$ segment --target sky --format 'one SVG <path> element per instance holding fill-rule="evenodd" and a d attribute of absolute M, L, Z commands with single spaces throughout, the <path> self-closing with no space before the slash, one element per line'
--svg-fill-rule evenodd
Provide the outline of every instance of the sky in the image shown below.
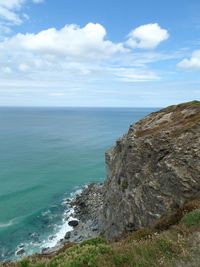
<path fill-rule="evenodd" d="M 156 0 L 6 0 L 0 0 L 0 106 L 63 106 L 104 107 L 160 107 L 192 100 L 200 98 L 200 0 L 170 0 L 166 1 Z"/>

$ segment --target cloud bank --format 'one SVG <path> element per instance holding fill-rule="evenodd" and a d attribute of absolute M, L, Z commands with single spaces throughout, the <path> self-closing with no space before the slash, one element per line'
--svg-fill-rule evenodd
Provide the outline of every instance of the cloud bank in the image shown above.
<path fill-rule="evenodd" d="M 71 80 L 80 78 L 80 81 L 84 76 L 90 77 L 91 80 L 96 79 L 113 79 L 130 82 L 133 81 L 145 81 L 160 80 L 159 74 L 148 68 L 147 63 L 150 62 L 160 60 L 160 55 L 151 52 L 139 53 L 134 52 L 135 48 L 144 48 L 152 50 L 157 47 L 160 42 L 164 41 L 169 35 L 166 30 L 161 28 L 158 24 L 149 24 L 140 26 L 131 32 L 136 34 L 141 29 L 145 29 L 140 37 L 140 41 L 135 47 L 128 44 L 133 36 L 129 34 L 129 39 L 123 42 L 115 43 L 107 39 L 107 34 L 106 30 L 101 24 L 95 23 L 89 23 L 83 27 L 73 24 L 67 25 L 60 29 L 51 28 L 37 33 L 17 34 L 11 37 L 7 38 L 0 42 L 0 52 L 2 55 L 0 66 L 2 76 L 6 79 L 39 79 L 51 79 Z M 20 8 L 20 2 L 14 1 L 12 7 Z M 155 29 L 162 33 L 158 39 L 158 33 Z"/>

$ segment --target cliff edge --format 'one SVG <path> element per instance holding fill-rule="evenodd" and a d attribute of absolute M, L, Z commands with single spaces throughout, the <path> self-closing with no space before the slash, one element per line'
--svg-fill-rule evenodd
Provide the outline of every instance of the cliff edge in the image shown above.
<path fill-rule="evenodd" d="M 117 141 L 115 146 L 110 149 L 106 154 L 106 160 L 108 172 L 107 180 L 104 185 L 104 192 L 102 218 L 102 231 L 106 238 L 111 239 L 119 236 L 125 232 L 137 230 L 139 228 L 152 226 L 158 218 L 169 211 L 182 205 L 185 201 L 189 200 L 199 194 L 200 190 L 200 101 L 195 101 L 169 107 L 156 112 L 152 113 L 140 121 L 130 127 L 127 134 Z"/>

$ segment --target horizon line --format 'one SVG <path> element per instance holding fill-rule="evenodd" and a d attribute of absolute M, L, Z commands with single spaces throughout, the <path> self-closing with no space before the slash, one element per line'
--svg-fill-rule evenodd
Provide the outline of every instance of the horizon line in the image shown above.
<path fill-rule="evenodd" d="M 128 107 L 122 106 L 17 106 L 3 105 L 1 106 L 0 104 L 0 108 L 122 108 L 126 109 L 135 108 L 164 108 L 165 106 L 160 107 L 152 106 L 131 106 L 133 107 L 129 106 Z"/>

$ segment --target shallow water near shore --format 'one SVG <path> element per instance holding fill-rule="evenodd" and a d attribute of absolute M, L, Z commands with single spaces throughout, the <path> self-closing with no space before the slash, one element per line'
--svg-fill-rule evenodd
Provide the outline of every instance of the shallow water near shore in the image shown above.
<path fill-rule="evenodd" d="M 94 181 L 103 181 L 106 174 L 104 160 L 104 152 L 115 143 L 116 139 L 126 132 L 130 124 L 137 121 L 156 109 L 150 108 L 118 108 L 0 108 L 0 230 L 0 261 L 15 258 L 15 251 L 20 244 L 24 244 L 24 248 L 27 254 L 41 251 L 42 247 L 55 245 L 56 240 L 60 239 L 69 228 L 65 219 L 66 207 L 63 203 L 64 199 L 72 197 L 73 193 L 84 185 Z"/>

